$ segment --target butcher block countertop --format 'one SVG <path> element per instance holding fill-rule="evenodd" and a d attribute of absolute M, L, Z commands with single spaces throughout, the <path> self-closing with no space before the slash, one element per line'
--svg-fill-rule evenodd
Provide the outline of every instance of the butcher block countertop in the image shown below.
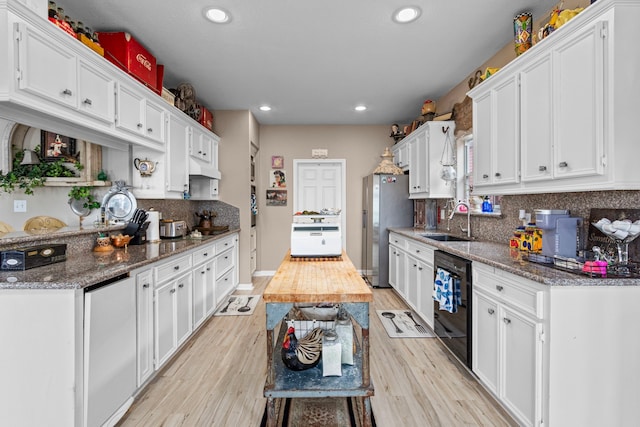
<path fill-rule="evenodd" d="M 335 302 L 356 303 L 373 301 L 373 293 L 369 287 L 357 271 L 344 250 L 342 256 L 337 258 L 292 258 L 288 252 L 264 292 L 262 297 L 266 303 L 314 303 Z"/>

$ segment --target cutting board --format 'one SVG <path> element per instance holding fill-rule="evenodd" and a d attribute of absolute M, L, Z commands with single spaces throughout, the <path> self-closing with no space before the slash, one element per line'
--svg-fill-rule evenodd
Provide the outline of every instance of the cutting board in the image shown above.
<path fill-rule="evenodd" d="M 590 250 L 594 246 L 600 246 L 605 252 L 617 254 L 616 244 L 609 238 L 592 224 L 603 218 L 607 218 L 612 221 L 627 219 L 635 221 L 640 219 L 640 209 L 617 209 L 593 208 L 590 210 L 589 225 L 587 243 L 587 249 Z M 640 262 L 640 237 L 639 237 L 629 244 L 629 260 L 632 262 Z"/>

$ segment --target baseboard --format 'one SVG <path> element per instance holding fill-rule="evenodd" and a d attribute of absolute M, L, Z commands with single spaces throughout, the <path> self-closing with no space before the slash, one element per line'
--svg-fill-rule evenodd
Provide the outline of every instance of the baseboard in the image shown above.
<path fill-rule="evenodd" d="M 258 277 L 271 276 L 275 275 L 275 271 L 255 271 L 253 274 L 253 276 Z"/>
<path fill-rule="evenodd" d="M 246 284 L 239 284 L 236 289 L 236 290 L 243 291 L 251 291 L 255 288 L 254 287 L 252 283 L 248 283 Z"/>

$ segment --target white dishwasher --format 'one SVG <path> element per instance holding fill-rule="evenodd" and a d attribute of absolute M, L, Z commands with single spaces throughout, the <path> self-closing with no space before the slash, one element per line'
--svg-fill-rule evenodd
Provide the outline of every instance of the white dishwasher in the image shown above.
<path fill-rule="evenodd" d="M 136 389 L 136 296 L 135 279 L 125 274 L 88 288 L 85 293 L 84 300 L 84 425 L 88 427 L 113 425 L 122 417 L 133 401 L 133 395 Z"/>

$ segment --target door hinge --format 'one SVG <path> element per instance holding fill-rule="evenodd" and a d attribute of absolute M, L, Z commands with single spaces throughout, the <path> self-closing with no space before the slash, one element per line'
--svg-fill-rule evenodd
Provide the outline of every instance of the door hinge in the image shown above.
<path fill-rule="evenodd" d="M 15 40 L 19 42 L 22 41 L 22 33 L 20 30 L 19 24 L 17 22 L 15 25 L 15 29 L 16 33 L 15 36 Z"/>
<path fill-rule="evenodd" d="M 23 77 L 22 71 L 19 67 L 17 70 L 16 68 L 16 80 L 21 81 Z"/>
<path fill-rule="evenodd" d="M 539 339 L 541 342 L 545 342 L 545 335 L 544 331 L 541 331 L 539 334 Z"/>
<path fill-rule="evenodd" d="M 606 156 L 602 156 L 601 161 L 603 167 L 606 167 L 607 165 L 607 158 Z"/>
<path fill-rule="evenodd" d="M 601 27 L 600 30 L 600 37 L 602 38 L 606 38 L 608 35 L 607 27 L 606 22 L 603 22 Z"/>

